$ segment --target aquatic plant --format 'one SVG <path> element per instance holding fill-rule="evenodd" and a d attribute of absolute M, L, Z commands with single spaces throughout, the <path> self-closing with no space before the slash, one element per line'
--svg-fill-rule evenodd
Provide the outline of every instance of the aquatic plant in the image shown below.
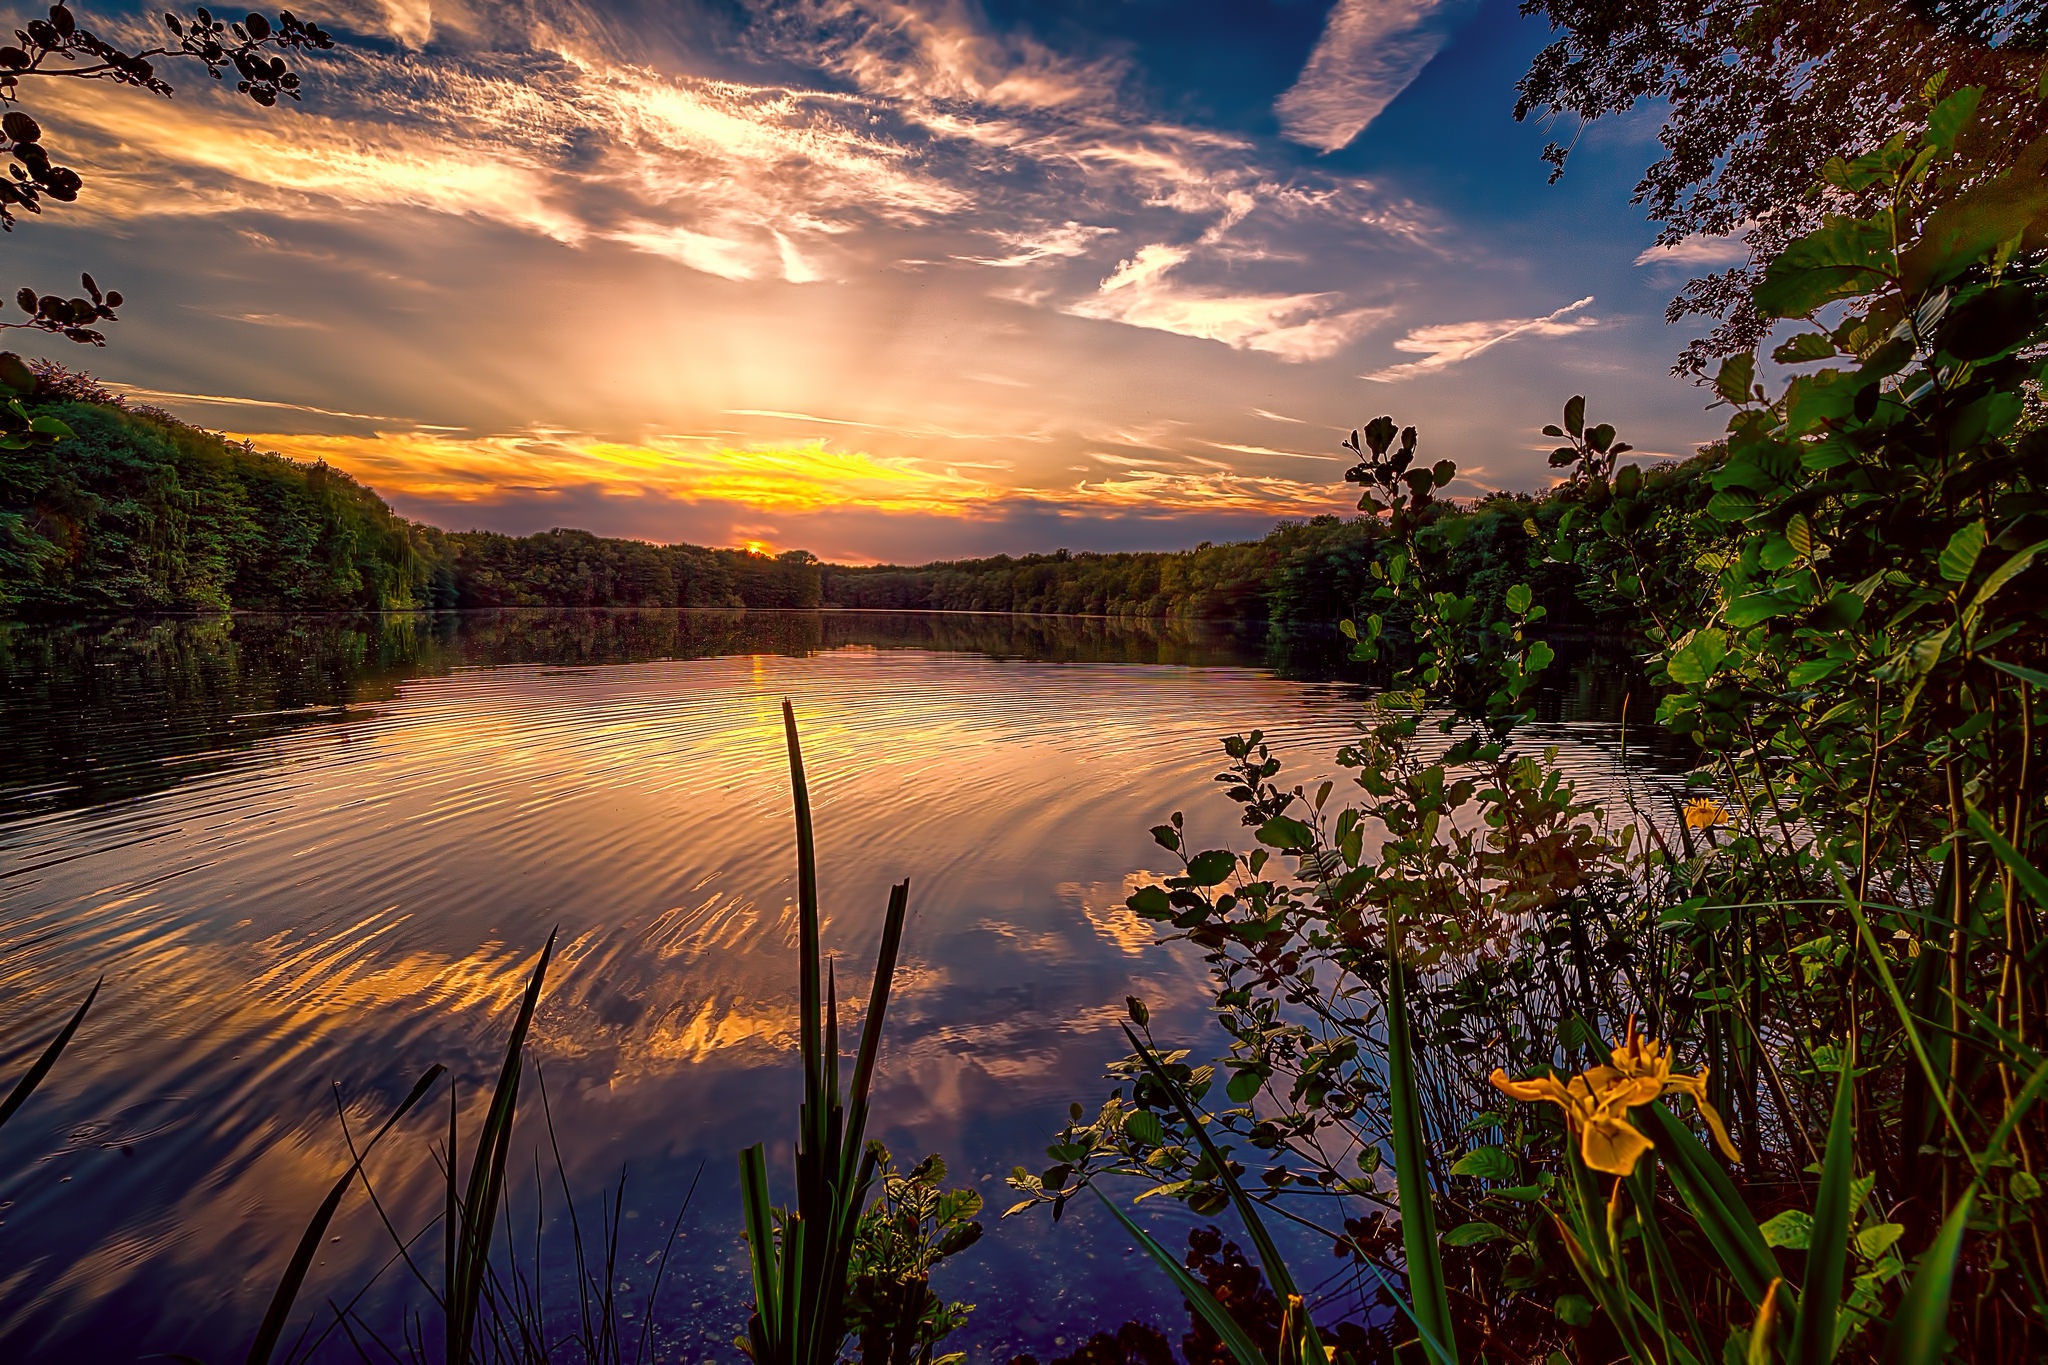
<path fill-rule="evenodd" d="M 1734 357 L 1716 381 L 1733 414 L 1725 444 L 1696 463 L 1711 497 L 1686 512 L 1680 573 L 1647 475 L 1614 459 L 1626 446 L 1575 397 L 1552 427 L 1564 514 L 1526 527 L 1531 573 L 1577 575 L 1579 592 L 1633 612 L 1665 725 L 1697 747 L 1696 795 L 1664 811 L 1583 802 L 1551 754 L 1523 746 L 1535 685 L 1553 655 L 1534 631 L 1547 612 L 1526 580 L 1486 604 L 1454 565 L 1471 525 L 1436 497 L 1456 467 L 1423 462 L 1416 430 L 1379 418 L 1348 442 L 1381 540 L 1372 590 L 1346 634 L 1402 684 L 1377 698 L 1340 761 L 1364 799 L 1286 786 L 1262 733 L 1228 739 L 1222 783 L 1258 845 L 1248 852 L 1190 847 L 1179 814 L 1153 832 L 1181 869 L 1129 897 L 1129 908 L 1208 953 L 1230 1055 L 1208 1068 L 1144 1045 L 1111 1072 L 1119 1088 L 1091 1121 L 1081 1109 L 1053 1141 L 1051 1168 L 1013 1176 L 1025 1203 L 1060 1206 L 1107 1175 L 1137 1177 L 1204 1214 L 1236 1201 L 1231 1153 L 1257 1161 L 1261 1208 L 1295 1207 L 1385 1285 L 1405 1276 L 1404 1312 L 1425 1355 L 1819 1362 L 1856 1354 L 1918 1361 L 2048 1350 L 2048 1247 L 2041 1221 L 2043 942 L 2048 940 L 2048 713 L 2048 430 L 2037 397 L 2048 368 L 2048 140 L 1997 163 L 1975 161 L 1978 91 L 1926 89 L 1918 126 L 1829 168 L 1829 187 L 1876 207 L 1827 222 L 1787 250 L 1758 287 L 1758 305 L 1811 326 L 1772 352 L 1794 375 L 1775 398 L 1757 383 L 1755 357 Z M 1660 1097 L 1686 1096 L 1711 1148 Z M 1162 1066 L 1192 1106 L 1158 1103 Z M 1651 1037 L 1683 1040 L 1691 1072 Z M 1502 1112 L 1500 1093 L 1543 1108 Z"/>
<path fill-rule="evenodd" d="M 883 920 L 881 942 L 853 1072 L 842 1096 L 836 994 L 831 973 L 822 960 L 818 882 L 809 797 L 793 707 L 785 700 L 783 714 L 793 793 L 797 854 L 799 930 L 799 1036 L 803 1091 L 795 1150 L 796 1202 L 780 1210 L 771 1204 L 765 1146 L 759 1143 L 740 1154 L 741 1187 L 755 1299 L 747 1337 L 739 1344 L 758 1365 L 831 1365 L 847 1336 L 849 1277 L 860 1220 L 879 1167 L 879 1150 L 864 1141 L 872 1086 L 907 906 L 908 880 L 893 886 Z"/>

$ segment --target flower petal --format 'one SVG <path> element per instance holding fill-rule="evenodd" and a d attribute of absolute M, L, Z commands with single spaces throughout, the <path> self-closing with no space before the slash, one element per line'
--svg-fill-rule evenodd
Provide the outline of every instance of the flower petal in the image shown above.
<path fill-rule="evenodd" d="M 1510 1098 L 1527 1102 L 1549 1102 L 1558 1104 L 1568 1110 L 1572 1107 L 1565 1086 L 1553 1076 L 1548 1075 L 1521 1081 L 1511 1080 L 1503 1069 L 1496 1068 L 1489 1078 L 1491 1085 Z"/>
<path fill-rule="evenodd" d="M 1643 1154 L 1651 1149 L 1652 1142 L 1623 1118 L 1601 1116 L 1586 1122 L 1581 1135 L 1581 1157 L 1589 1168 L 1611 1174 L 1624 1176 L 1630 1174 Z"/>

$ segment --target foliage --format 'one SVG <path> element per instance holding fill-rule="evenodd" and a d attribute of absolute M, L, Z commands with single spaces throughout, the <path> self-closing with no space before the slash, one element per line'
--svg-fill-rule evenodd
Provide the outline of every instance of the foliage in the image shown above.
<path fill-rule="evenodd" d="M 275 21 L 255 12 L 238 21 L 219 18 L 200 6 L 186 19 L 166 12 L 160 19 L 165 36 L 154 44 L 133 48 L 112 42 L 79 25 L 67 4 L 52 5 L 47 19 L 35 19 L 14 31 L 15 43 L 0 46 L 0 144 L 10 157 L 7 177 L 0 177 L 0 230 L 12 231 L 19 212 L 42 214 L 45 203 L 74 203 L 85 184 L 77 170 L 55 163 L 38 120 L 21 107 L 29 87 L 49 79 L 96 81 L 134 88 L 168 98 L 174 89 L 158 72 L 158 62 L 196 62 L 217 82 L 233 71 L 235 91 L 267 109 L 282 99 L 300 100 L 301 77 L 282 55 L 331 50 L 332 35 L 284 10 Z M 96 323 L 114 320 L 123 298 L 117 290 L 103 293 L 90 274 L 81 276 L 86 295 L 68 298 L 24 286 L 13 297 L 28 319 L 0 321 L 0 329 L 33 329 L 85 344 L 105 344 Z"/>
<path fill-rule="evenodd" d="M 973 1188 L 943 1189 L 948 1169 L 937 1153 L 926 1157 L 906 1173 L 896 1171 L 885 1149 L 876 1152 L 879 1193 L 857 1224 L 848 1272 L 847 1325 L 864 1365 L 962 1365 L 964 1352 L 933 1356 L 938 1343 L 964 1323 L 973 1306 L 944 1300 L 929 1287 L 933 1266 L 973 1245 L 982 1235 L 982 1225 L 974 1219 L 984 1202 Z"/>
<path fill-rule="evenodd" d="M 795 1154 L 797 1196 L 794 1208 L 771 1207 L 765 1149 L 760 1143 L 741 1153 L 741 1188 L 755 1299 L 747 1336 L 735 1343 L 758 1365 L 833 1365 L 849 1330 L 856 1245 L 869 1191 L 879 1172 L 882 1150 L 864 1142 L 869 1100 L 906 912 L 909 881 L 894 885 L 883 922 L 882 939 L 853 1074 L 841 1098 L 836 990 L 821 957 L 819 896 L 809 797 L 793 708 L 785 699 L 783 713 L 794 801 L 798 862 L 799 956 L 799 1036 L 804 1085 Z M 869 1333 L 904 1349 L 926 1348 L 928 1305 L 916 1299 L 889 1301 L 871 1294 L 864 1302 Z M 888 1320 L 893 1306 L 916 1312 L 912 1323 Z"/>
<path fill-rule="evenodd" d="M 1740 234 L 1732 267 L 1691 281 L 1669 306 L 1670 321 L 1696 315 L 1719 320 L 1713 335 L 1688 347 L 1678 368 L 1703 375 L 1717 356 L 1754 352 L 1770 327 L 1770 314 L 1751 300 L 1765 265 L 1846 201 L 1860 213 L 1874 204 L 1853 191 L 1817 192 L 1828 157 L 1872 151 L 1910 123 L 1924 82 L 1942 71 L 1957 84 L 1984 88 L 1992 115 L 1974 134 L 1985 144 L 1971 164 L 1996 165 L 2048 128 L 2034 99 L 2048 37 L 2048 10 L 2036 1 L 1939 0 L 1905 7 L 1880 0 L 1684 0 L 1523 0 L 1521 12 L 1548 20 L 1557 37 L 1535 57 L 1519 85 L 1516 118 L 1567 116 L 1581 124 L 1655 102 L 1664 106 L 1663 157 L 1648 169 L 1634 196 L 1662 226 L 1658 243 L 1669 248 Z M 1543 155 L 1561 175 L 1570 147 L 1553 141 Z"/>
<path fill-rule="evenodd" d="M 1153 832 L 1183 870 L 1131 895 L 1129 908 L 1207 952 L 1229 1055 L 1213 1068 L 1139 1046 L 1092 1120 L 1078 1106 L 1013 1213 L 1123 1175 L 1207 1213 L 1229 1202 L 1245 1162 L 1262 1208 L 1295 1208 L 1383 1281 L 1404 1280 L 1417 1338 L 1455 1335 L 1464 1356 L 1682 1361 L 2035 1356 L 2048 1342 L 2048 1263 L 2037 1222 L 2048 1066 L 2038 1043 L 2048 835 L 2040 691 L 2048 685 L 2048 439 L 2028 414 L 2048 345 L 2048 143 L 2027 146 L 1997 168 L 1959 168 L 1982 92 L 1925 90 L 1923 126 L 1828 168 L 1831 184 L 1878 199 L 1869 213 L 1831 216 L 1771 265 L 1758 302 L 1809 327 L 1774 350 L 1778 365 L 1803 367 L 1771 398 L 1748 355 L 1724 365 L 1716 388 L 1734 410 L 1724 447 L 1699 463 L 1684 534 L 1660 544 L 1672 507 L 1645 508 L 1645 480 L 1577 398 L 1549 431 L 1571 476 L 1528 539 L 1550 568 L 1628 612 L 1661 694 L 1658 717 L 1697 745 L 1699 797 L 1601 810 L 1580 800 L 1550 755 L 1520 748 L 1531 681 L 1549 662 L 1534 588 L 1511 583 L 1493 615 L 1451 570 L 1461 519 L 1433 497 L 1454 472 L 1420 462 L 1417 436 L 1384 417 L 1353 435 L 1354 473 L 1385 528 L 1371 613 L 1348 627 L 1360 653 L 1400 669 L 1342 754 L 1363 798 L 1288 786 L 1261 733 L 1226 740 L 1225 787 L 1258 845 L 1248 852 L 1188 847 L 1179 814 Z M 1449 1291 L 1447 1332 L 1430 1328 L 1439 1282 Z M 1690 1124 L 1658 1100 L 1686 1095 Z"/>
<path fill-rule="evenodd" d="M 815 561 L 798 550 L 776 557 L 683 545 L 663 546 L 561 530 L 518 539 L 489 532 L 448 533 L 401 519 L 371 491 L 325 463 L 302 464 L 196 429 L 153 409 L 131 409 L 88 377 L 37 361 L 10 382 L 34 386 L 0 414 L 0 613 L 30 615 L 209 610 L 374 610 L 507 606 L 816 606 L 820 573 Z M 0 385 L 11 381 L 8 360 L 0 355 Z"/>

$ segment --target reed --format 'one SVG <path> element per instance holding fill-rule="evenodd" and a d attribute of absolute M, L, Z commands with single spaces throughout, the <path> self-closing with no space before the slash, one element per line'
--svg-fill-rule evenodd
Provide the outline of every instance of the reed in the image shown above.
<path fill-rule="evenodd" d="M 784 1210 L 771 1205 L 766 1146 L 757 1143 L 740 1154 L 742 1198 L 756 1302 L 743 1347 L 758 1365 L 832 1365 L 847 1335 L 846 1297 L 856 1229 L 877 1171 L 878 1155 L 865 1140 L 871 1090 L 907 908 L 908 880 L 892 887 L 853 1074 L 842 1094 L 834 979 L 822 958 L 819 895 L 811 809 L 794 710 L 785 700 L 783 714 L 793 794 L 798 874 L 799 948 L 799 1034 L 803 1087 L 794 1155 L 796 1202 Z"/>

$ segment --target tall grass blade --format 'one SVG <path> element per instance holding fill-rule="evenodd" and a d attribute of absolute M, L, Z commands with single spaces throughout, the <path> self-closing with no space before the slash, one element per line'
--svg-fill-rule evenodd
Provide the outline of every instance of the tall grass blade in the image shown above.
<path fill-rule="evenodd" d="M 1835 1357 L 1836 1320 L 1840 1304 L 1850 1227 L 1855 1210 L 1851 1207 L 1854 1153 L 1853 1047 L 1845 1045 L 1812 1223 L 1805 1275 L 1794 1321 L 1792 1359 L 1798 1365 L 1824 1365 Z"/>
<path fill-rule="evenodd" d="M 1415 1316 L 1426 1346 L 1441 1361 L 1456 1362 L 1457 1348 L 1437 1233 L 1427 1163 L 1427 1145 L 1414 1066 L 1414 1045 L 1408 1012 L 1399 919 L 1391 913 L 1387 921 L 1388 964 L 1387 1035 L 1390 1122 L 1406 1271 Z"/>
<path fill-rule="evenodd" d="M 457 1223 L 445 1299 L 447 1365 L 466 1365 L 471 1358 L 487 1280 L 496 1211 L 502 1197 L 526 1041 L 558 935 L 558 929 L 549 935 L 521 1000 L 485 1119 L 480 1129 L 464 1196 L 454 1202 L 452 1190 L 457 1181 L 456 1151 L 450 1146 L 448 1176 Z"/>
<path fill-rule="evenodd" d="M 2037 905 L 2048 908 L 2048 877 L 2036 868 L 1993 827 L 1985 816 L 1976 806 L 1965 803 L 1968 825 L 1993 851 L 2000 861 L 2007 866 Z"/>
<path fill-rule="evenodd" d="M 105 980 L 102 975 L 69 1020 L 0 1104 L 0 1127 L 4 1125 L 22 1106 L 48 1074 L 80 1026 Z"/>
<path fill-rule="evenodd" d="M 1752 1215 L 1733 1183 L 1693 1135 L 1664 1104 L 1651 1103 L 1637 1112 L 1649 1114 L 1655 1127 L 1651 1135 L 1668 1176 L 1696 1218 L 1702 1230 L 1746 1299 L 1760 1307 L 1781 1272 Z"/>
<path fill-rule="evenodd" d="M 1916 1264 L 1914 1276 L 1888 1332 L 1884 1357 L 1888 1365 L 1935 1365 L 1945 1357 L 1946 1325 L 1960 1249 L 1978 1188 L 1973 1182 L 1949 1214 L 1936 1237 Z"/>
<path fill-rule="evenodd" d="M 1303 1297 L 1253 1202 L 1231 1171 L 1226 1155 L 1217 1147 L 1197 1117 L 1184 1090 L 1165 1069 L 1154 1052 L 1143 1044 L 1128 1024 L 1123 1029 L 1151 1075 L 1170 1096 L 1242 1220 L 1272 1291 L 1284 1303 Z M 1298 1321 L 1299 1351 L 1285 1338 L 1281 1345 L 1282 1360 L 1306 1360 L 1322 1365 L 1326 1355 L 1310 1314 L 1304 1306 Z"/>
<path fill-rule="evenodd" d="M 839 1068 L 836 985 L 822 965 L 821 924 L 811 806 L 793 706 L 785 699 L 783 713 L 791 776 L 798 859 L 799 964 L 799 1030 L 803 1085 L 795 1149 L 796 1203 L 784 1215 L 778 1249 L 764 1151 L 758 1145 L 742 1155 L 742 1180 L 755 1282 L 755 1312 L 750 1320 L 748 1343 L 757 1365 L 831 1365 L 845 1336 L 847 1275 L 857 1224 L 875 1175 L 876 1159 L 864 1141 L 870 1094 L 907 908 L 908 882 L 893 886 L 883 927 L 882 944 L 851 1085 L 842 1093 Z"/>
<path fill-rule="evenodd" d="M 446 1069 L 438 1063 L 423 1073 L 403 1100 L 359 1152 L 346 1172 L 336 1181 L 307 1226 L 279 1282 L 245 1358 L 247 1365 L 266 1365 L 271 1360 L 305 1278 L 325 1236 L 328 1227 L 351 1183 L 356 1179 L 368 1157 L 385 1135 L 418 1103 Z"/>
<path fill-rule="evenodd" d="M 1097 1196 L 1146 1254 L 1168 1275 L 1191 1308 L 1223 1343 L 1237 1365 L 1268 1365 L 1264 1354 L 1245 1330 L 1202 1283 L 1186 1270 L 1176 1258 L 1140 1227 L 1112 1201 L 1096 1190 Z"/>
<path fill-rule="evenodd" d="M 769 1198 L 765 1148 L 758 1143 L 742 1151 L 740 1158 L 742 1205 L 757 1309 L 748 1327 L 755 1361 L 764 1362 L 782 1358 L 780 1335 L 782 1319 L 780 1296 L 782 1277 L 776 1262 L 776 1246 L 773 1235 L 773 1213 Z"/>

